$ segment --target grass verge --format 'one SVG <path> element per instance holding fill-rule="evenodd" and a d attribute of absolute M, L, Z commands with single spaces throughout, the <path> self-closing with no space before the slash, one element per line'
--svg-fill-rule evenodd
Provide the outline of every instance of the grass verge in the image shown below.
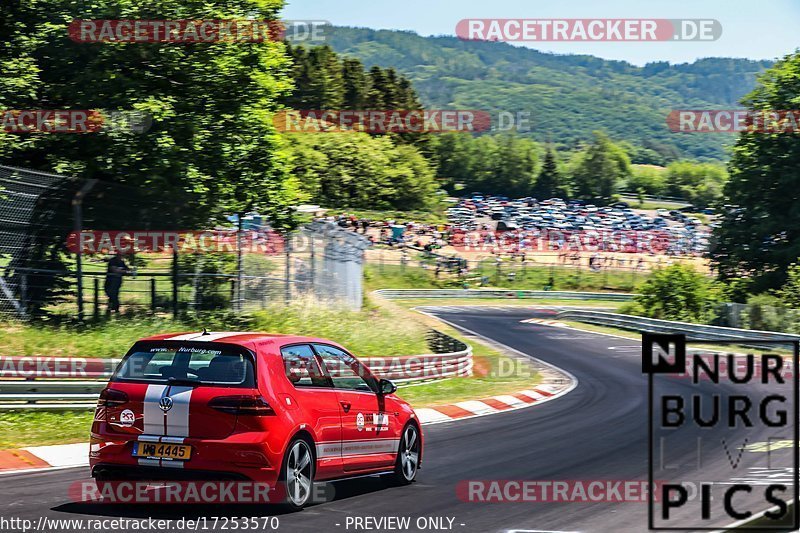
<path fill-rule="evenodd" d="M 66 325 L 26 324 L 11 322 L 0 323 L 1 355 L 35 356 L 94 357 L 100 358 L 121 357 L 137 339 L 158 333 L 198 331 L 205 327 L 211 331 L 244 330 L 307 335 L 329 338 L 341 343 L 360 356 L 390 356 L 427 353 L 429 349 L 425 340 L 426 328 L 417 321 L 399 322 L 388 312 L 375 306 L 368 306 L 361 311 L 318 307 L 309 301 L 299 301 L 288 306 L 278 305 L 246 315 L 212 314 L 175 321 L 166 317 L 116 317 L 97 323 L 79 327 Z"/>
<path fill-rule="evenodd" d="M 11 449 L 32 446 L 88 442 L 90 429 L 93 418 L 93 411 L 88 409 L 80 411 L 24 411 L 0 412 L 0 449 Z"/>
<path fill-rule="evenodd" d="M 631 270 L 613 270 L 609 269 L 598 272 L 569 267 L 541 266 L 527 266 L 523 269 L 515 264 L 507 264 L 498 269 L 494 262 L 485 261 L 480 269 L 474 269 L 467 278 L 468 288 L 494 288 L 508 290 L 554 290 L 576 290 L 604 292 L 634 292 L 649 276 L 648 272 Z M 464 282 L 453 275 L 441 273 L 437 278 L 434 268 L 423 269 L 417 266 L 390 264 L 383 265 L 371 263 L 364 266 L 364 283 L 367 290 L 386 289 L 419 289 L 464 288 Z M 514 268 L 513 281 L 507 274 Z M 483 277 L 486 283 L 479 283 Z"/>
<path fill-rule="evenodd" d="M 415 299 L 395 299 L 391 301 L 408 309 L 418 306 L 514 306 L 522 307 L 543 306 L 561 306 L 568 307 L 573 306 L 609 309 L 617 309 L 626 302 L 607 300 L 583 300 L 548 298 L 537 299 L 495 298 L 417 298 Z"/>

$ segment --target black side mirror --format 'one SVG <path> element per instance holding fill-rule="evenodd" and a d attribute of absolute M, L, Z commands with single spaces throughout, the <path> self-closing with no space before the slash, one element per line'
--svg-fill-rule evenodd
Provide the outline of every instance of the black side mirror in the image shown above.
<path fill-rule="evenodd" d="M 378 386 L 378 394 L 383 395 L 392 394 L 397 391 L 397 386 L 390 380 L 381 378 L 379 381 Z"/>

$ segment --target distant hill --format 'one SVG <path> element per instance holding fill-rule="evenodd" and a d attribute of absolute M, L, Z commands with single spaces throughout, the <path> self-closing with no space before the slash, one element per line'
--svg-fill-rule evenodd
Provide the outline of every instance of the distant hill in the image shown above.
<path fill-rule="evenodd" d="M 394 67 L 411 78 L 426 107 L 517 111 L 529 111 L 533 119 L 533 130 L 528 134 L 543 142 L 549 136 L 560 148 L 568 149 L 589 138 L 594 129 L 606 130 L 615 140 L 626 140 L 640 149 L 634 162 L 662 164 L 679 157 L 707 160 L 727 160 L 725 146 L 733 143 L 734 137 L 728 134 L 683 134 L 670 132 L 664 120 L 671 109 L 708 109 L 738 107 L 738 100 L 754 87 L 756 74 L 771 66 L 772 62 L 729 58 L 705 58 L 689 64 L 650 63 L 641 68 L 622 61 L 607 60 L 587 55 L 564 55 L 545 53 L 504 43 L 464 41 L 454 37 L 422 37 L 412 32 L 342 27 L 336 27 L 327 32 L 328 42 L 336 52 L 357 57 L 368 66 Z"/>

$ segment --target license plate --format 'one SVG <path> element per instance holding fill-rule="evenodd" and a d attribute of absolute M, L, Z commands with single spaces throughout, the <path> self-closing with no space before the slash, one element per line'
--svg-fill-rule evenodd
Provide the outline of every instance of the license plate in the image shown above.
<path fill-rule="evenodd" d="M 189 459 L 191 455 L 191 446 L 174 444 L 160 443 L 134 442 L 133 457 L 139 457 L 165 459 L 178 460 L 184 461 Z"/>

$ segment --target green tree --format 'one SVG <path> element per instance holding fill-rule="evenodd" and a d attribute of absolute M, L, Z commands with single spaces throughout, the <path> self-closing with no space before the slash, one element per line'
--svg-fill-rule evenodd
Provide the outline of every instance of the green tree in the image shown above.
<path fill-rule="evenodd" d="M 469 134 L 462 132 L 450 132 L 434 136 L 432 159 L 436 166 L 438 178 L 442 181 L 443 187 L 452 194 L 460 192 L 461 188 L 474 185 L 470 179 L 471 173 L 474 166 L 474 138 Z"/>
<path fill-rule="evenodd" d="M 678 161 L 669 164 L 666 169 L 666 194 L 683 198 L 696 205 L 704 207 L 721 200 L 724 185 L 729 177 L 723 165 L 708 163 L 699 163 L 688 161 Z"/>
<path fill-rule="evenodd" d="M 800 309 L 800 263 L 793 263 L 787 270 L 787 279 L 785 283 L 780 289 L 776 291 L 778 296 L 785 306 L 795 309 Z"/>
<path fill-rule="evenodd" d="M 153 127 L 145 133 L 106 130 L 84 135 L 32 135 L 20 139 L 19 135 L 0 133 L 0 162 L 141 187 L 169 195 L 171 191 L 188 191 L 194 194 L 194 211 L 199 223 L 223 217 L 227 213 L 258 209 L 282 226 L 292 223 L 288 206 L 294 201 L 281 141 L 271 124 L 271 115 L 291 85 L 284 44 L 278 42 L 258 43 L 227 42 L 183 45 L 155 43 L 119 44 L 81 44 L 69 40 L 67 28 L 73 19 L 223 19 L 240 18 L 275 19 L 283 2 L 276 0 L 159 0 L 147 4 L 132 0 L 102 0 L 89 4 L 57 0 L 21 0 L 3 4 L 0 24 L 12 27 L 0 49 L 0 63 L 23 76 L 16 80 L 4 74 L 0 101 L 5 109 L 90 109 L 140 111 L 153 115 Z"/>
<path fill-rule="evenodd" d="M 632 172 L 629 157 L 622 148 L 614 144 L 603 132 L 595 131 L 593 142 L 575 156 L 572 167 L 572 177 L 574 192 L 580 198 L 589 199 L 601 202 L 609 202 L 617 189 L 619 184 L 628 178 Z"/>
<path fill-rule="evenodd" d="M 405 210 L 422 209 L 432 206 L 436 200 L 435 191 L 439 188 L 434 178 L 434 170 L 416 148 L 408 145 L 396 145 L 390 136 L 373 136 L 365 133 L 323 134 L 298 134 L 290 136 L 293 172 L 305 197 L 324 206 L 340 208 L 395 209 Z"/>
<path fill-rule="evenodd" d="M 639 289 L 639 293 L 634 300 L 643 316 L 660 319 L 702 323 L 706 323 L 713 317 L 716 304 L 720 301 L 721 289 L 712 279 L 695 270 L 690 266 L 676 264 L 655 271 Z"/>
<path fill-rule="evenodd" d="M 536 180 L 532 195 L 538 199 L 547 199 L 556 196 L 564 196 L 563 184 L 562 184 L 555 153 L 552 147 L 548 147 L 542 166 L 542 168 Z"/>
<path fill-rule="evenodd" d="M 665 172 L 663 168 L 641 165 L 632 165 L 632 171 L 631 175 L 628 179 L 625 190 L 630 191 L 637 191 L 641 188 L 645 194 L 654 195 L 660 195 L 665 194 L 666 188 Z"/>
<path fill-rule="evenodd" d="M 534 183 L 538 158 L 538 145 L 529 139 L 525 139 L 513 134 L 503 134 L 495 137 L 497 149 L 496 154 L 498 159 L 488 176 L 488 180 L 484 188 L 488 190 L 513 197 L 519 197 L 529 195 Z"/>
<path fill-rule="evenodd" d="M 390 154 L 389 176 L 395 192 L 391 198 L 387 199 L 393 207 L 407 210 L 432 208 L 437 200 L 436 193 L 439 188 L 435 178 L 435 172 L 426 158 L 414 146 L 404 145 L 398 145 Z"/>
<path fill-rule="evenodd" d="M 731 206 L 724 211 L 720 226 L 715 231 L 715 245 L 712 251 L 712 258 L 722 279 L 745 276 L 754 277 L 753 291 L 757 292 L 781 287 L 787 278 L 787 269 L 800 255 L 800 143 L 800 137 L 791 133 L 743 132 L 737 139 L 729 166 L 730 179 L 724 187 L 724 203 Z M 758 86 L 742 101 L 749 110 L 773 110 L 796 109 L 800 106 L 800 53 L 796 52 L 785 57 L 759 77 Z"/>
<path fill-rule="evenodd" d="M 373 66 L 370 70 L 368 75 L 369 79 L 369 88 L 367 100 L 367 108 L 372 109 L 383 110 L 388 109 L 388 103 L 385 98 L 384 88 L 387 83 L 387 79 L 383 69 L 377 66 Z"/>
<path fill-rule="evenodd" d="M 358 59 L 344 58 L 342 68 L 344 91 L 343 105 L 345 109 L 354 110 L 361 110 L 365 109 L 369 87 L 366 73 L 362 64 Z"/>
<path fill-rule="evenodd" d="M 319 46 L 308 49 L 302 46 L 293 46 L 287 43 L 287 51 L 292 61 L 291 76 L 295 83 L 294 89 L 290 95 L 286 95 L 283 100 L 286 105 L 294 109 L 318 110 L 339 109 L 344 105 L 346 87 L 344 78 L 343 65 L 339 60 L 338 55 L 328 46 Z"/>

